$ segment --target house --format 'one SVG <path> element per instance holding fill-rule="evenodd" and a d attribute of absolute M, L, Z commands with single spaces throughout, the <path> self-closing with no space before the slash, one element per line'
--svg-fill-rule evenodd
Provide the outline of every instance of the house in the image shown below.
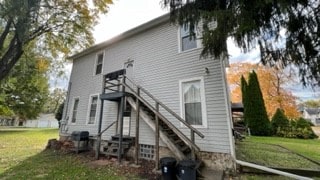
<path fill-rule="evenodd" d="M 191 39 L 185 29 L 170 23 L 168 14 L 141 25 L 105 42 L 93 46 L 71 57 L 73 64 L 66 104 L 61 125 L 60 138 L 68 138 L 75 131 L 89 131 L 90 138 L 94 140 L 99 153 L 124 156 L 124 150 L 133 155 L 135 159 L 142 158 L 155 160 L 157 166 L 160 157 L 173 156 L 179 160 L 183 159 L 196 158 L 202 161 L 205 166 L 226 171 L 235 171 L 235 152 L 232 131 L 231 108 L 226 80 L 225 66 L 229 63 L 225 60 L 208 58 L 200 59 L 201 47 L 201 38 Z"/>
<path fill-rule="evenodd" d="M 304 108 L 302 112 L 302 114 L 303 118 L 304 118 L 310 121 L 311 122 L 315 125 L 320 125 L 320 108 Z"/>
<path fill-rule="evenodd" d="M 55 115 L 52 113 L 48 114 L 40 114 L 38 118 L 36 119 L 34 119 L 26 120 L 24 125 L 25 127 L 42 128 L 57 128 L 59 127 L 59 123 L 58 122 L 55 118 Z"/>

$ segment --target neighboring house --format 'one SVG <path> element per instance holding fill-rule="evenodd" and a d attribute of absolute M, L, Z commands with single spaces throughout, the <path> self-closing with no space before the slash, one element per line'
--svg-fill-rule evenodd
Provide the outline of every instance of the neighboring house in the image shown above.
<path fill-rule="evenodd" d="M 304 108 L 304 109 L 302 113 L 303 118 L 304 118 L 311 121 L 314 125 L 320 125 L 320 108 Z"/>
<path fill-rule="evenodd" d="M 40 114 L 38 118 L 33 120 L 26 120 L 24 124 L 25 127 L 42 128 L 58 128 L 59 126 L 58 122 L 55 118 L 55 115 L 51 113 L 52 114 Z"/>
<path fill-rule="evenodd" d="M 229 95 L 226 80 L 225 67 L 227 60 L 207 58 L 200 59 L 200 54 L 202 50 L 200 39 L 192 40 L 184 29 L 169 23 L 169 15 L 164 15 L 124 33 L 112 39 L 91 47 L 71 57 L 73 64 L 66 104 L 64 112 L 60 134 L 61 138 L 69 137 L 73 131 L 88 131 L 94 140 L 99 131 L 100 110 L 102 106 L 102 130 L 115 121 L 118 122 L 102 134 L 102 141 L 107 144 L 101 146 L 100 152 L 110 155 L 114 141 L 107 141 L 121 132 L 128 137 L 134 137 L 139 146 L 131 146 L 134 151 L 139 152 L 139 157 L 149 159 L 157 160 L 156 119 L 155 114 L 159 118 L 160 158 L 166 156 L 175 156 L 178 160 L 192 158 L 196 155 L 198 159 L 203 161 L 206 166 L 218 169 L 235 171 L 235 152 L 232 131 L 231 109 Z M 123 81 L 123 74 L 127 76 L 125 88 L 132 87 L 130 94 L 115 91 L 112 95 L 108 89 L 104 89 L 105 85 L 109 83 L 116 85 Z M 142 88 L 139 96 L 135 85 L 128 78 L 132 80 Z M 159 111 L 152 96 L 161 102 Z M 125 97 L 125 107 L 121 108 L 121 97 Z M 120 129 L 121 125 L 121 112 L 123 112 L 123 130 Z M 135 115 L 140 106 L 139 116 Z M 145 90 L 152 95 L 146 95 Z M 135 103 L 139 99 L 139 106 Z M 170 110 L 165 110 L 164 105 Z M 196 35 L 201 36 L 201 32 Z M 139 121 L 135 120 L 139 117 Z"/>

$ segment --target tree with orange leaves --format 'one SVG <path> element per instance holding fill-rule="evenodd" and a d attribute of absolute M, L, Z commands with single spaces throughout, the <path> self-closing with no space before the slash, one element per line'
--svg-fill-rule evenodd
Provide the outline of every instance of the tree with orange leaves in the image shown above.
<path fill-rule="evenodd" d="M 295 100 L 297 98 L 288 91 L 283 86 L 295 80 L 291 72 L 290 73 L 287 69 L 283 70 L 280 66 L 276 67 L 271 67 L 263 66 L 258 64 L 244 63 L 233 63 L 228 70 L 228 81 L 231 92 L 231 98 L 232 102 L 241 102 L 241 96 L 242 98 L 240 83 L 240 79 L 242 75 L 248 80 L 248 74 L 253 70 L 257 73 L 267 111 L 269 117 L 272 117 L 278 108 L 283 109 L 285 114 L 288 118 L 295 118 L 299 117 L 299 114 Z"/>

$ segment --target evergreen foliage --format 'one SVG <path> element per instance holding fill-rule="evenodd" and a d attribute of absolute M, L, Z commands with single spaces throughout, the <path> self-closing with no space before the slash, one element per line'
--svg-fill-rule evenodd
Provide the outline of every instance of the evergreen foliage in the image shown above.
<path fill-rule="evenodd" d="M 270 122 L 267 115 L 266 109 L 264 103 L 263 97 L 261 92 L 260 87 L 256 73 L 253 70 L 253 72 L 249 74 L 249 79 L 248 84 L 246 88 L 242 88 L 245 90 L 243 94 L 244 104 L 244 114 L 245 121 L 250 129 L 252 135 L 265 136 L 270 135 L 271 131 L 271 127 Z M 244 82 L 244 80 L 241 81 Z"/>
<path fill-rule="evenodd" d="M 199 26 L 202 32 L 202 39 L 203 47 L 202 56 L 213 56 L 217 58 L 228 56 L 227 42 L 227 38 L 232 39 L 237 46 L 242 49 L 243 52 L 247 52 L 258 46 L 263 63 L 273 65 L 279 62 L 285 66 L 292 64 L 296 66 L 299 70 L 301 81 L 306 84 L 316 84 L 320 85 L 320 65 L 320 38 L 319 34 L 320 24 L 320 0 L 302 0 L 294 1 L 280 0 L 276 1 L 266 0 L 239 0 L 235 1 L 207 0 L 162 0 L 165 7 L 170 7 L 171 21 L 181 25 L 189 25 L 191 36 L 195 27 Z M 285 35 L 281 34 L 284 28 L 286 30 Z"/>
<path fill-rule="evenodd" d="M 64 102 L 60 104 L 58 108 L 56 114 L 55 112 L 55 117 L 59 123 L 59 128 L 60 126 L 60 122 L 62 118 L 63 114 L 64 105 L 65 103 Z"/>
<path fill-rule="evenodd" d="M 287 129 L 289 126 L 289 121 L 285 115 L 283 110 L 282 110 L 278 108 L 276 112 L 272 118 L 271 123 L 272 129 L 272 133 L 275 134 L 277 133 L 277 130 L 282 129 Z"/>
<path fill-rule="evenodd" d="M 242 97 L 242 101 L 244 108 L 244 120 L 245 124 L 249 123 L 245 120 L 247 119 L 246 117 L 246 113 L 247 115 L 246 110 L 247 108 L 245 107 L 249 106 L 245 103 L 247 103 L 247 91 L 246 91 L 248 87 L 248 85 L 244 77 L 242 75 L 241 78 L 241 85 Z"/>
<path fill-rule="evenodd" d="M 306 120 L 302 118 L 297 119 L 299 120 L 294 120 L 290 121 L 289 126 L 288 128 L 278 128 L 275 135 L 281 137 L 293 138 L 306 139 L 314 139 L 319 137 L 313 132 L 313 131 L 309 122 L 309 121 Z"/>

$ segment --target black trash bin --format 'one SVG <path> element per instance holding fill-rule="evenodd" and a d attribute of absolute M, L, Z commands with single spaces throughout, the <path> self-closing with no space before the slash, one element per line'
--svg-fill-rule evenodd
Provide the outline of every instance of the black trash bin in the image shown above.
<path fill-rule="evenodd" d="M 178 171 L 177 174 L 179 178 L 179 179 L 184 180 L 196 180 L 196 162 L 192 160 L 183 160 L 179 162 L 177 168 Z"/>
<path fill-rule="evenodd" d="M 176 162 L 177 162 L 175 158 L 171 157 L 165 157 L 160 159 L 160 163 L 161 167 L 162 175 L 163 180 L 176 180 Z"/>

